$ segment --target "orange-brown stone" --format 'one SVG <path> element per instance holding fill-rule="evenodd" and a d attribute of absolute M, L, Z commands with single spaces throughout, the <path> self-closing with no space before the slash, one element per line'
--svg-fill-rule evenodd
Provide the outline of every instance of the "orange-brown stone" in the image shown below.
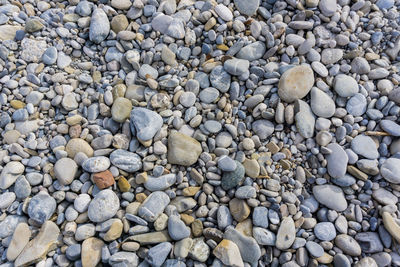
<path fill-rule="evenodd" d="M 95 183 L 99 189 L 103 189 L 108 187 L 114 184 L 115 181 L 113 176 L 111 172 L 108 170 L 102 172 L 96 173 L 93 175 L 93 179 Z"/>

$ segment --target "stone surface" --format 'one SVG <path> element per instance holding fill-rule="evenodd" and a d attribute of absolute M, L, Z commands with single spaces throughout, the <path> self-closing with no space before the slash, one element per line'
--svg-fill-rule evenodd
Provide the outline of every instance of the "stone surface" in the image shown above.
<path fill-rule="evenodd" d="M 284 72 L 279 81 L 278 88 L 278 93 L 280 98 L 284 101 L 289 103 L 293 102 L 298 99 L 301 99 L 307 95 L 311 89 L 314 83 L 314 75 L 313 71 L 309 66 L 305 65 L 300 65 L 302 66 L 297 66 L 290 69 Z"/>
<path fill-rule="evenodd" d="M 96 222 L 103 222 L 113 217 L 117 212 L 120 206 L 120 202 L 118 197 L 111 189 L 106 189 L 99 192 L 90 203 L 88 209 L 88 216 L 91 221 Z"/>
<path fill-rule="evenodd" d="M 196 162 L 202 150 L 201 146 L 199 142 L 193 138 L 182 133 L 176 132 L 170 132 L 168 139 L 168 159 L 169 163 L 181 165 L 186 166 L 190 166 Z"/>
<path fill-rule="evenodd" d="M 28 243 L 31 236 L 31 232 L 27 223 L 19 223 L 15 229 L 15 231 L 13 235 L 7 250 L 7 260 L 12 261 L 14 261 L 20 254 Z"/>
<path fill-rule="evenodd" d="M 276 238 L 276 247 L 283 250 L 287 249 L 291 247 L 295 239 L 295 233 L 296 235 L 294 220 L 290 217 L 284 217 L 282 221 L 278 230 Z"/>
<path fill-rule="evenodd" d="M 244 167 L 240 162 L 236 161 L 235 160 L 236 166 L 236 167 L 234 171 L 227 171 L 223 173 L 221 184 L 223 189 L 226 190 L 233 188 L 238 185 L 243 181 L 245 172 L 245 168 Z"/>
<path fill-rule="evenodd" d="M 81 258 L 82 266 L 85 267 L 95 267 L 99 263 L 101 259 L 102 249 L 104 242 L 103 241 L 99 239 L 94 237 L 91 237 L 83 241 L 82 246 Z"/>
<path fill-rule="evenodd" d="M 216 248 L 214 248 L 213 253 L 223 264 L 230 266 L 239 267 L 244 266 L 242 258 L 241 258 L 239 249 L 237 245 L 233 242 L 225 239 L 220 242 Z"/>
<path fill-rule="evenodd" d="M 141 169 L 142 167 L 142 162 L 141 158 L 137 154 L 122 149 L 118 149 L 116 150 L 110 154 L 110 160 L 112 164 L 113 165 L 125 171 L 130 172 L 135 172 Z"/>
<path fill-rule="evenodd" d="M 344 196 L 343 192 L 341 188 L 333 185 L 331 185 L 325 184 L 327 185 L 322 185 L 314 186 L 313 188 L 313 192 L 314 196 L 318 202 L 322 204 L 331 209 L 338 211 L 344 211 L 347 207 L 347 202 Z M 333 202 L 332 199 L 336 199 Z"/>
<path fill-rule="evenodd" d="M 56 177 L 60 183 L 64 185 L 68 185 L 72 183 L 75 178 L 76 174 L 77 174 L 78 168 L 77 164 L 72 159 L 68 158 L 62 158 L 58 160 L 54 166 L 54 172 Z"/>
<path fill-rule="evenodd" d="M 23 250 L 16 259 L 14 263 L 15 266 L 27 266 L 37 262 L 41 260 L 45 259 L 46 255 L 49 251 L 54 250 L 57 246 L 56 244 L 60 231 L 56 224 L 50 221 L 47 221 L 41 226 L 39 234 L 33 239 L 25 246 Z"/>

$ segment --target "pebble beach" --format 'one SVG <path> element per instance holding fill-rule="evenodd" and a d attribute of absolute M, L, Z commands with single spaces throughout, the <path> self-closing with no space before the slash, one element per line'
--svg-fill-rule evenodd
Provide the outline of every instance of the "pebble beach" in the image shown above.
<path fill-rule="evenodd" d="M 0 0 L 0 267 L 98 267 L 228 267 L 382 267 L 400 266 L 400 0 L 41 0 Z"/>

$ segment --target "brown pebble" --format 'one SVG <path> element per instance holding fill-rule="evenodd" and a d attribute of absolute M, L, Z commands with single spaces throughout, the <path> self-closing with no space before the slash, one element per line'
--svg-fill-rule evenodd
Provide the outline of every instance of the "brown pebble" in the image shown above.
<path fill-rule="evenodd" d="M 93 179 L 96 185 L 99 189 L 103 189 L 113 185 L 115 181 L 113 176 L 111 172 L 108 170 L 105 171 L 93 174 Z"/>

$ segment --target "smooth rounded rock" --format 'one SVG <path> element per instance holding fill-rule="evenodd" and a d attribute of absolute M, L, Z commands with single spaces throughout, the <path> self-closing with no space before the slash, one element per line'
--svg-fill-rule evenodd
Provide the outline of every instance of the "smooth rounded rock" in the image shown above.
<path fill-rule="evenodd" d="M 289 103 L 293 102 L 298 99 L 301 99 L 307 95 L 311 89 L 314 83 L 314 74 L 312 69 L 307 65 L 300 65 L 302 66 L 297 66 L 290 69 L 284 72 L 279 81 L 278 88 L 278 93 L 280 98 L 284 101 Z"/>

